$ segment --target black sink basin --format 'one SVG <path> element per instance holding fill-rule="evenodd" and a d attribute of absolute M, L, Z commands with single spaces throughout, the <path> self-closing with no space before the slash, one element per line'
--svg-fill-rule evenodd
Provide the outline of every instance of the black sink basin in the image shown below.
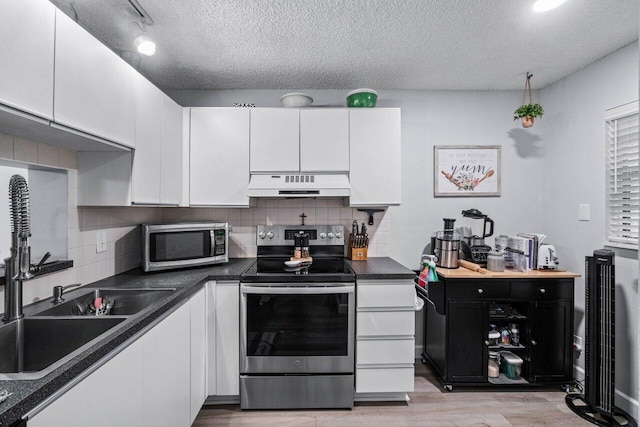
<path fill-rule="evenodd" d="M 42 377 L 60 365 L 81 352 L 85 347 L 98 341 L 100 336 L 126 319 L 125 317 L 111 317 L 37 318 L 23 318 L 0 326 L 0 379 L 28 379 Z"/>
<path fill-rule="evenodd" d="M 113 301 L 113 305 L 109 312 L 110 315 L 123 316 L 127 316 L 136 314 L 149 307 L 156 302 L 170 295 L 176 289 L 170 288 L 165 288 L 161 289 L 95 289 L 75 298 L 65 298 L 65 301 L 34 315 L 39 316 L 67 316 L 86 315 L 91 312 L 87 309 L 98 295 L 105 301 Z"/>

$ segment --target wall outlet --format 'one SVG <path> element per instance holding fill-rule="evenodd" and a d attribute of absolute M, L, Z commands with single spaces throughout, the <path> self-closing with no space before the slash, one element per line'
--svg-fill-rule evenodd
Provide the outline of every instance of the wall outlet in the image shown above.
<path fill-rule="evenodd" d="M 106 249 L 107 240 L 106 235 L 106 231 L 98 231 L 96 234 L 96 252 L 99 253 L 105 252 L 107 248 Z"/>

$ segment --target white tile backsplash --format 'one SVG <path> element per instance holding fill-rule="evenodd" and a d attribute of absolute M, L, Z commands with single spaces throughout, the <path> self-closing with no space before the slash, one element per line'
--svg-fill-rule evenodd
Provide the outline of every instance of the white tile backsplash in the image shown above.
<path fill-rule="evenodd" d="M 77 207 L 77 156 L 75 152 L 51 147 L 8 135 L 0 135 L 0 154 L 6 154 L 4 158 L 51 165 L 55 163 L 68 170 L 68 257 L 74 261 L 74 268 L 35 279 L 25 283 L 23 292 L 25 304 L 51 296 L 53 286 L 75 283 L 87 284 L 141 266 L 140 223 L 150 222 L 213 221 L 230 223 L 230 257 L 256 257 L 256 225 L 301 224 L 301 213 L 306 214 L 305 225 L 342 224 L 348 237 L 354 218 L 361 224 L 367 221 L 367 214 L 354 208 L 343 207 L 343 199 L 259 199 L 254 206 L 246 209 L 232 208 L 125 207 Z M 369 227 L 370 241 L 369 256 L 388 256 L 390 249 L 388 212 L 375 213 L 376 224 Z M 96 235 L 97 231 L 107 231 L 107 250 L 99 255 L 96 251 Z M 0 287 L 0 298 L 5 290 Z"/>

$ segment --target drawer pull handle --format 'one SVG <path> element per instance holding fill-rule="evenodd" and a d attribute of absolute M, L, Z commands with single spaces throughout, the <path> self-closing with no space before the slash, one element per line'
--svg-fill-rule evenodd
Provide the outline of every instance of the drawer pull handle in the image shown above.
<path fill-rule="evenodd" d="M 546 289 L 544 288 L 540 288 L 540 292 L 544 294 L 546 291 Z"/>
<path fill-rule="evenodd" d="M 484 292 L 482 288 L 480 288 L 477 290 L 479 294 L 482 294 Z"/>

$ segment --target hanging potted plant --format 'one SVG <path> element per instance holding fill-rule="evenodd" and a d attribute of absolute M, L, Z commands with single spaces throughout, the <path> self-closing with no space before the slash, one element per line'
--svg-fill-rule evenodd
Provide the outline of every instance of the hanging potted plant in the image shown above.
<path fill-rule="evenodd" d="M 541 117 L 544 112 L 543 107 L 537 103 L 533 103 L 531 92 L 530 81 L 533 74 L 527 73 L 523 98 L 523 104 L 514 111 L 514 120 L 521 119 L 522 121 L 522 126 L 526 128 L 533 126 L 535 117 Z M 529 102 L 525 104 L 526 100 L 527 92 L 529 97 Z"/>

